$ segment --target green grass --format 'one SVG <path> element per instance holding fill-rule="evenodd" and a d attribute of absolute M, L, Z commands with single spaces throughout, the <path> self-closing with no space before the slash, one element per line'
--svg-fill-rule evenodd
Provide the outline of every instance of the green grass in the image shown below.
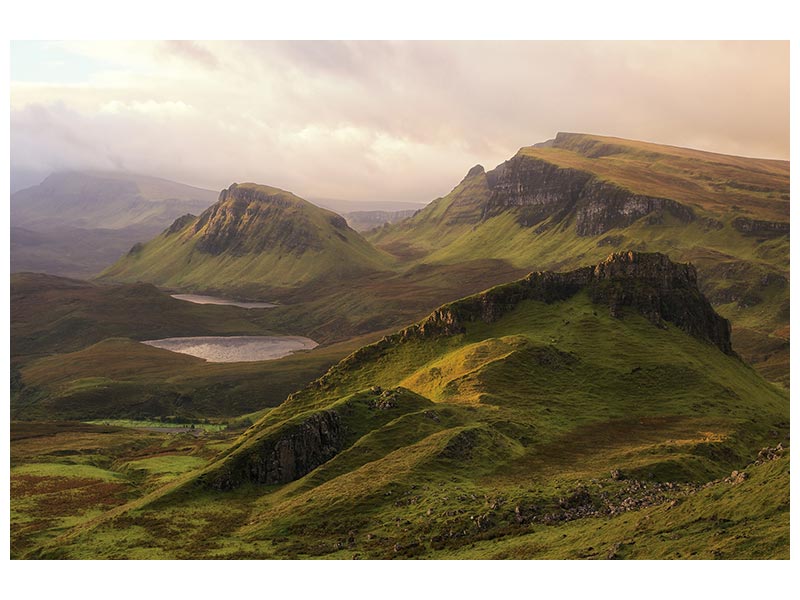
<path fill-rule="evenodd" d="M 104 481 L 114 481 L 120 478 L 119 474 L 92 465 L 78 464 L 50 463 L 26 463 L 12 469 L 12 475 L 32 475 L 40 477 L 53 477 L 76 478 L 96 479 Z"/>
<path fill-rule="evenodd" d="M 788 384 L 788 344 L 781 348 L 773 332 L 783 331 L 782 339 L 788 342 L 789 262 L 788 234 L 776 237 L 745 235 L 735 229 L 732 222 L 739 216 L 770 221 L 788 222 L 788 162 L 742 158 L 600 136 L 559 134 L 554 147 L 522 148 L 513 160 L 550 163 L 565 172 L 583 173 L 592 178 L 638 194 L 675 200 L 693 208 L 696 220 L 686 224 L 665 213 L 659 223 L 649 223 L 646 216 L 625 227 L 616 227 L 600 235 L 580 236 L 575 233 L 575 209 L 565 216 L 550 216 L 539 226 L 529 227 L 519 224 L 520 211 L 512 207 L 498 214 L 484 212 L 493 198 L 486 173 L 468 177 L 443 198 L 437 199 L 410 219 L 375 230 L 368 235 L 371 242 L 407 261 L 455 268 L 467 261 L 499 259 L 521 270 L 567 270 L 602 260 L 612 252 L 630 250 L 663 252 L 675 261 L 696 263 L 703 291 L 739 331 L 744 357 L 772 380 Z"/>
<path fill-rule="evenodd" d="M 88 421 L 89 424 L 106 425 L 116 427 L 138 428 L 179 429 L 191 428 L 206 431 L 220 431 L 226 429 L 227 424 L 205 423 L 188 423 L 168 422 L 157 420 L 141 420 L 119 419 L 103 419 L 94 421 Z"/>
<path fill-rule="evenodd" d="M 272 187 L 246 183 L 224 191 L 219 202 L 176 232 L 164 232 L 134 253 L 128 254 L 101 274 L 101 279 L 130 282 L 144 280 L 160 285 L 183 289 L 228 293 L 236 291 L 272 300 L 311 282 L 337 280 L 388 269 L 393 262 L 390 256 L 374 248 L 337 215 L 309 203 L 293 194 Z M 219 252 L 205 246 L 218 243 L 225 247 Z M 222 227 L 225 231 L 217 241 Z"/>
<path fill-rule="evenodd" d="M 612 552 L 621 558 L 728 557 L 770 558 L 787 556 L 788 457 L 748 469 L 749 478 L 737 486 L 723 480 L 732 470 L 745 468 L 764 446 L 788 442 L 788 396 L 737 359 L 670 326 L 662 330 L 634 313 L 617 320 L 582 294 L 552 305 L 527 300 L 494 323 L 471 322 L 463 335 L 414 339 L 368 349 L 347 359 L 320 381 L 268 412 L 213 462 L 95 521 L 77 527 L 37 555 L 48 557 L 256 557 L 397 558 L 412 557 L 603 558 Z M 239 468 L 319 410 L 335 410 L 347 431 L 344 449 L 315 470 L 287 485 L 244 485 L 225 493 L 203 487 L 220 472 Z M 545 524 L 530 518 L 564 513 L 561 503 L 585 487 L 597 507 L 655 496 L 638 510 Z M 383 410 L 374 407 L 376 385 L 389 392 L 394 404 Z M 609 476 L 615 468 L 625 475 L 620 481 Z"/>

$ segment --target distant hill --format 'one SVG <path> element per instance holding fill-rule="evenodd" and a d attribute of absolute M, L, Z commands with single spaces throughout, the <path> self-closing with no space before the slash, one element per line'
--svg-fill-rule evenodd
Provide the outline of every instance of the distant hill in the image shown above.
<path fill-rule="evenodd" d="M 11 225 L 37 231 L 67 227 L 90 229 L 120 229 L 132 226 L 166 227 L 177 217 L 188 212 L 200 212 L 213 203 L 216 197 L 216 192 L 153 177 L 123 173 L 105 172 L 66 172 L 51 174 L 39 184 L 13 193 L 11 197 Z"/>
<path fill-rule="evenodd" d="M 215 192 L 149 176 L 107 172 L 65 172 L 37 178 L 42 182 L 11 194 L 11 272 L 34 271 L 69 277 L 89 278 L 95 276 L 126 253 L 133 244 L 151 239 L 181 215 L 190 212 L 199 213 L 213 203 L 216 197 Z M 17 179 L 24 181 L 26 173 L 17 174 Z"/>
<path fill-rule="evenodd" d="M 308 201 L 316 205 L 333 211 L 343 215 L 350 212 L 369 211 L 377 211 L 392 212 L 404 210 L 409 210 L 413 211 L 418 210 L 427 205 L 423 202 L 395 201 L 369 200 L 357 201 L 339 199 L 321 198 L 309 198 Z"/>
<path fill-rule="evenodd" d="M 394 223 L 413 216 L 417 211 L 413 209 L 411 210 L 383 211 L 378 210 L 372 211 L 357 211 L 345 213 L 343 215 L 351 227 L 357 231 L 361 232 L 370 230 L 388 223 Z"/>
<path fill-rule="evenodd" d="M 159 236 L 145 244 L 136 245 L 126 256 L 103 272 L 101 279 L 131 282 L 141 280 L 163 286 L 209 291 L 229 295 L 235 290 L 239 296 L 272 299 L 310 285 L 318 286 L 388 269 L 392 261 L 388 255 L 378 250 L 347 225 L 343 217 L 314 205 L 289 192 L 263 185 L 245 183 L 232 185 L 220 194 L 218 202 L 196 217 L 188 214 L 177 220 Z"/>
<path fill-rule="evenodd" d="M 449 194 L 436 200 L 410 218 L 369 232 L 366 237 L 379 247 L 407 261 L 455 265 L 472 259 L 502 259 L 519 268 L 564 270 L 627 249 L 664 252 L 675 260 L 690 261 L 699 267 L 701 287 L 721 313 L 733 321 L 735 346 L 773 379 L 788 381 L 789 267 L 789 162 L 739 157 L 615 138 L 562 132 L 552 141 L 521 149 L 515 156 L 488 172 L 477 164 Z"/>

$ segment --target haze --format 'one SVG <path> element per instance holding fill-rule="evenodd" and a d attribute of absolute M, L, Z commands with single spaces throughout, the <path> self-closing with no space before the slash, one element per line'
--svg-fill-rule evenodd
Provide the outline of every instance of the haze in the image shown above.
<path fill-rule="evenodd" d="M 597 133 L 742 155 L 789 159 L 789 43 L 782 42 L 173 42 L 13 42 L 11 54 L 11 170 L 42 172 L 67 169 L 122 170 L 153 175 L 218 190 L 234 181 L 257 181 L 288 189 L 304 197 L 425 202 L 446 193 L 476 162 L 493 168 L 523 146 L 552 138 L 557 131 Z"/>

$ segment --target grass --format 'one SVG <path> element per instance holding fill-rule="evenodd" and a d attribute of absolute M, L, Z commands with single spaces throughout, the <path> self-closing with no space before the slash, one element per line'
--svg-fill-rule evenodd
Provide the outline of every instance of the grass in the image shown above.
<path fill-rule="evenodd" d="M 130 282 L 144 280 L 163 286 L 192 290 L 229 292 L 236 289 L 258 295 L 262 299 L 271 300 L 305 284 L 316 281 L 335 281 L 344 277 L 359 276 L 371 272 L 388 270 L 392 262 L 391 257 L 376 249 L 346 225 L 341 217 L 307 202 L 291 193 L 275 188 L 247 183 L 233 187 L 222 194 L 218 203 L 176 232 L 167 231 L 146 244 L 139 250 L 124 257 L 101 274 L 101 279 Z M 223 244 L 218 253 L 214 244 Z M 220 233 L 220 227 L 225 229 L 224 237 Z"/>
<path fill-rule="evenodd" d="M 565 173 L 582 174 L 633 193 L 671 199 L 692 207 L 697 218 L 687 225 L 664 213 L 659 223 L 649 223 L 646 216 L 625 227 L 614 228 L 601 235 L 580 236 L 575 233 L 575 209 L 564 216 L 550 216 L 538 227 L 520 225 L 520 212 L 512 207 L 497 214 L 485 212 L 493 197 L 486 175 L 481 173 L 465 179 L 446 196 L 436 200 L 412 218 L 370 232 L 369 240 L 407 262 L 446 266 L 455 269 L 466 261 L 500 259 L 521 270 L 566 270 L 601 260 L 614 251 L 634 250 L 663 252 L 675 261 L 692 262 L 698 267 L 702 290 L 739 331 L 744 356 L 773 381 L 788 384 L 788 348 L 777 344 L 773 332 L 788 327 L 788 235 L 773 237 L 741 234 L 732 224 L 737 217 L 784 222 L 788 220 L 788 162 L 744 158 L 598 136 L 559 134 L 553 147 L 523 148 L 512 161 L 552 164 Z"/>
<path fill-rule="evenodd" d="M 224 430 L 227 426 L 226 424 L 208 423 L 189 423 L 167 422 L 159 420 L 141 420 L 119 419 L 103 419 L 95 421 L 88 421 L 89 424 L 106 425 L 116 427 L 124 427 L 138 429 L 142 428 L 169 429 L 184 429 L 188 428 L 214 432 Z"/>
<path fill-rule="evenodd" d="M 127 427 L 51 421 L 47 422 L 11 422 L 11 513 L 12 557 L 19 558 L 30 550 L 76 527 L 96 519 L 108 511 L 141 497 L 190 470 L 206 464 L 217 452 L 211 446 L 224 443 L 235 433 L 211 432 L 199 438 L 189 435 L 136 430 Z"/>
<path fill-rule="evenodd" d="M 97 558 L 142 557 L 305 558 L 503 557 L 510 558 L 650 558 L 785 557 L 788 551 L 788 457 L 749 467 L 745 483 L 733 484 L 724 478 L 754 461 L 760 448 L 788 442 L 788 397 L 749 367 L 670 326 L 661 330 L 634 313 L 615 320 L 581 294 L 553 305 L 527 300 L 494 323 L 472 322 L 463 335 L 408 340 L 354 355 L 320 381 L 271 411 L 207 465 L 178 477 L 156 491 L 76 528 L 35 554 L 44 557 Z M 317 469 L 286 485 L 243 485 L 229 492 L 212 491 L 198 484 L 264 448 L 319 409 L 337 411 L 347 432 L 344 449 Z M 568 506 L 584 489 L 597 513 L 571 518 Z M 375 399 L 393 398 L 386 409 L 375 408 Z"/>

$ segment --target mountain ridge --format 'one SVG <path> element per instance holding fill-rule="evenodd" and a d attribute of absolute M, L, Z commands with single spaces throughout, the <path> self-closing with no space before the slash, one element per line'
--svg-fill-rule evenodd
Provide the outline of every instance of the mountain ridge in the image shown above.
<path fill-rule="evenodd" d="M 11 197 L 11 221 L 13 225 L 38 230 L 67 226 L 89 228 L 117 229 L 135 225 L 166 226 L 179 215 L 188 211 L 204 209 L 213 202 L 215 192 L 155 177 L 125 173 L 65 171 L 50 174 L 40 184 L 15 192 Z"/>
<path fill-rule="evenodd" d="M 366 235 L 376 246 L 406 260 L 429 264 L 458 265 L 464 261 L 487 258 L 504 260 L 514 267 L 530 270 L 564 270 L 605 257 L 609 252 L 629 250 L 666 253 L 673 260 L 696 264 L 702 290 L 733 324 L 735 341 L 749 361 L 759 365 L 774 380 L 788 382 L 788 332 L 789 162 L 737 157 L 602 136 L 563 133 L 547 143 L 521 148 L 513 157 L 489 171 L 476 164 L 453 190 L 407 219 L 373 230 Z M 735 282 L 728 274 L 739 273 Z"/>
<path fill-rule="evenodd" d="M 317 206 L 285 190 L 253 183 L 240 183 L 221 191 L 217 202 L 197 216 L 187 215 L 180 217 L 161 234 L 147 243 L 134 247 L 129 254 L 100 274 L 100 280 L 129 282 L 144 279 L 158 285 L 185 289 L 237 291 L 248 295 L 274 298 L 310 283 L 345 277 L 353 277 L 388 269 L 391 259 L 350 228 L 342 216 Z"/>

